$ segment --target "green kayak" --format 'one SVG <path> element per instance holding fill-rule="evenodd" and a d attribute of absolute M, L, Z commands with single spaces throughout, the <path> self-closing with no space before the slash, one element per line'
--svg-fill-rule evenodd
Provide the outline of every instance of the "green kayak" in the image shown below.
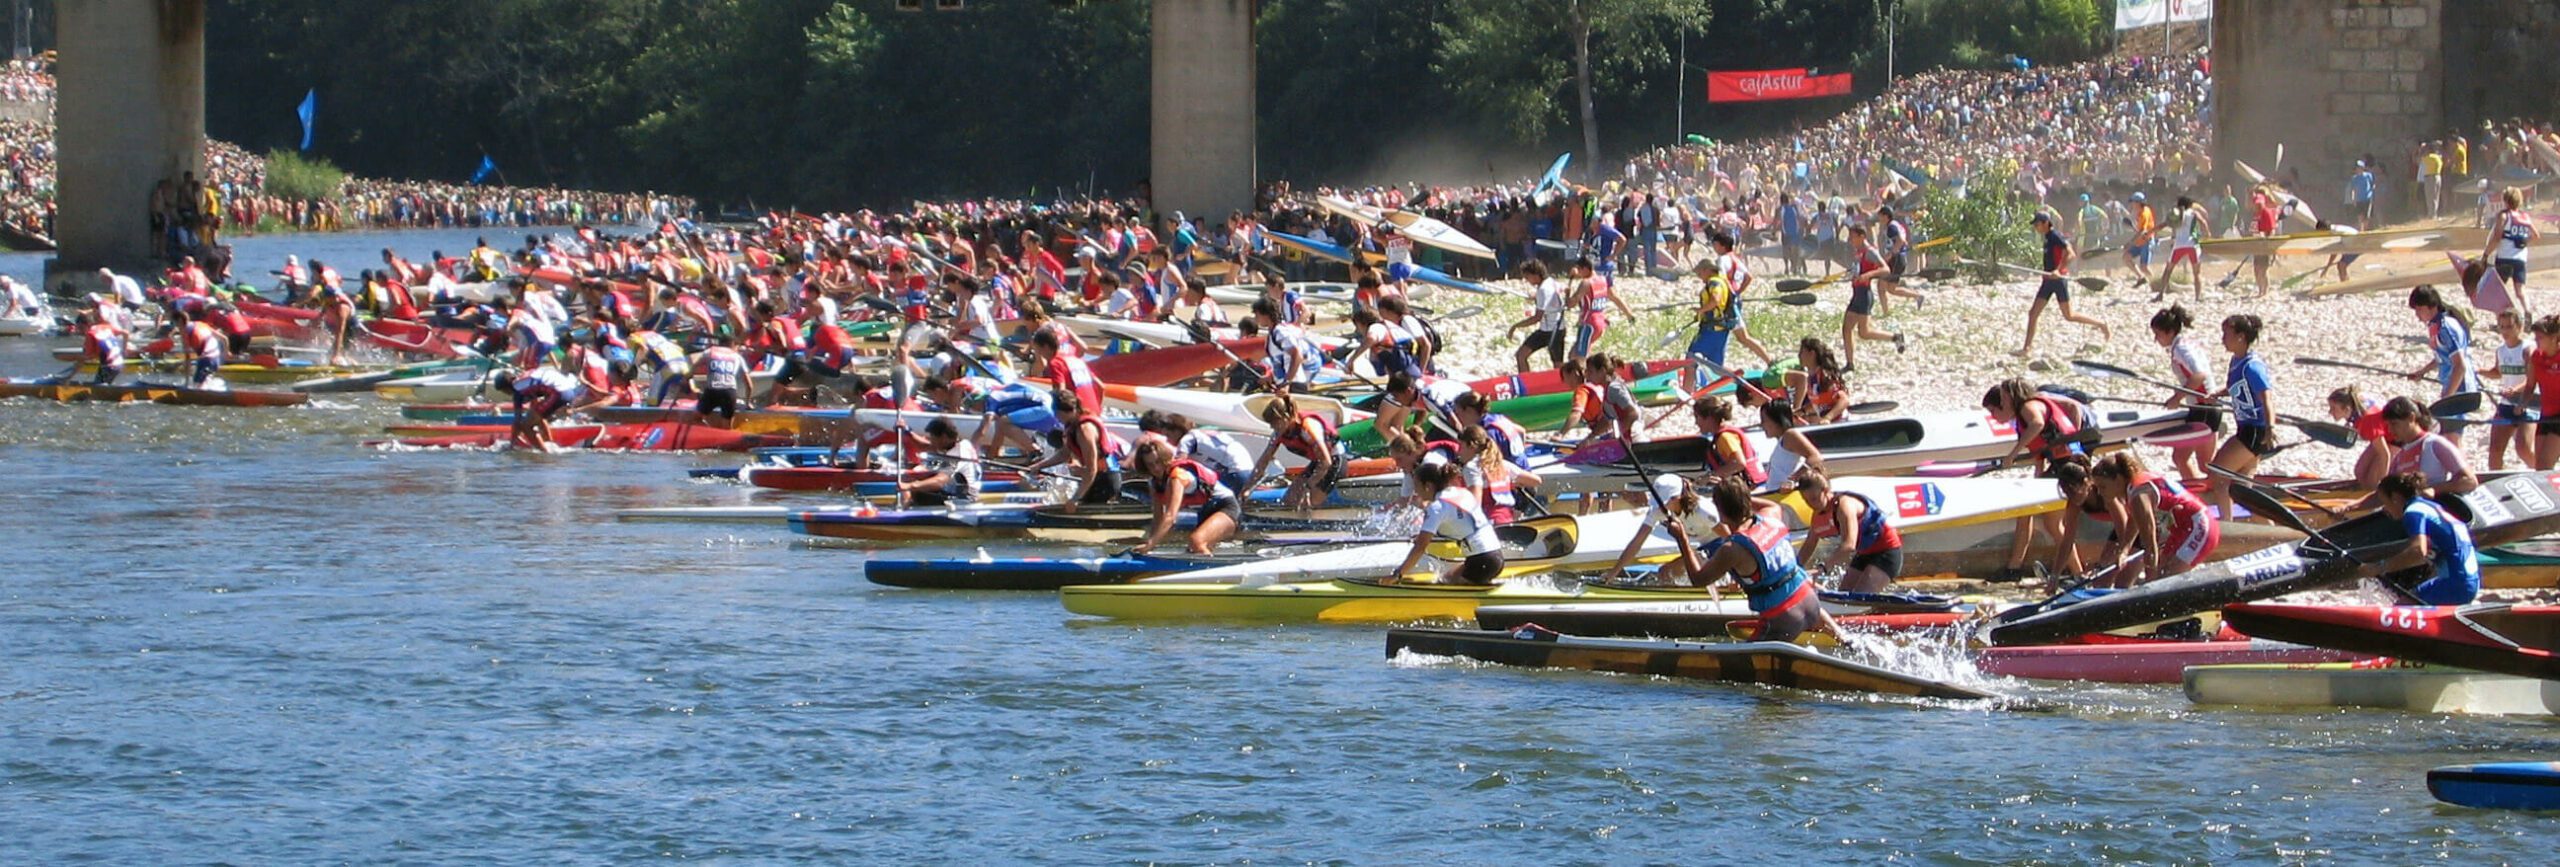
<path fill-rule="evenodd" d="M 1492 411 L 1506 416 L 1527 431 L 1563 430 L 1571 412 L 1573 396 L 1571 392 L 1558 392 L 1496 401 L 1491 406 Z M 1638 380 L 1629 387 L 1639 404 L 1654 405 L 1678 397 L 1674 389 L 1686 372 L 1675 370 Z M 1354 456 L 1371 457 L 1382 455 L 1385 448 L 1371 421 L 1364 420 L 1341 427 L 1340 435 Z M 1753 371 L 1745 374 L 1765 388 L 1782 385 L 1783 371 L 1795 367 L 1790 359 L 1776 370 Z M 1729 382 L 1714 389 L 1714 393 L 1730 393 L 1735 386 Z"/>

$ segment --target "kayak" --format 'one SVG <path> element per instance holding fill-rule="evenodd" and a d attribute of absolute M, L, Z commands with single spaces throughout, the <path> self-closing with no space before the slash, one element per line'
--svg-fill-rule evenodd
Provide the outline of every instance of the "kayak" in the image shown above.
<path fill-rule="evenodd" d="M 2479 549 L 2478 554 L 2484 589 L 2548 589 L 2560 587 L 2560 542 L 2549 540 L 2530 540 L 2502 547 Z"/>
<path fill-rule="evenodd" d="M 1248 284 L 1239 283 L 1208 286 L 1207 295 L 1222 305 L 1230 305 L 1226 311 L 1231 319 L 1241 321 L 1249 315 L 1251 304 L 1263 297 L 1263 285 L 1256 283 Z M 1349 305 L 1353 302 L 1357 286 L 1338 282 L 1289 282 L 1286 287 L 1298 293 L 1302 302 L 1311 306 L 1319 303 Z"/>
<path fill-rule="evenodd" d="M 1558 370 L 1548 369 L 1513 375 L 1490 377 L 1474 381 L 1469 385 L 1475 392 L 1498 401 L 1521 397 L 1549 394 L 1563 391 L 1564 387 Z M 1637 381 L 1660 374 L 1685 368 L 1690 362 L 1680 359 L 1631 362 L 1621 369 L 1620 381 Z"/>
<path fill-rule="evenodd" d="M 672 423 L 620 425 L 570 425 L 553 427 L 553 440 L 559 447 L 622 451 L 745 451 L 753 448 L 788 444 L 788 438 L 755 435 L 706 426 Z M 490 448 L 509 441 L 512 434 L 510 427 L 492 426 L 451 426 L 441 434 L 401 436 L 394 440 L 398 445 L 421 448 Z"/>
<path fill-rule="evenodd" d="M 1614 562 L 1631 537 L 1643 531 L 1644 512 L 1619 511 L 1585 516 L 1546 516 L 1497 529 L 1506 547 L 1506 558 L 1523 561 L 1520 568 L 1545 570 L 1604 567 Z M 1144 579 L 1143 583 L 1266 585 L 1279 583 L 1368 578 L 1384 575 L 1401 564 L 1410 547 L 1409 540 L 1361 545 Z M 1660 560 L 1675 552 L 1669 541 L 1650 537 L 1638 551 L 1639 560 Z M 1506 573 L 1527 574 L 1506 563 Z"/>
<path fill-rule="evenodd" d="M 875 584 L 914 588 L 974 590 L 1052 590 L 1073 585 L 1119 582 L 1241 560 L 1258 559 L 1258 553 L 1226 555 L 1169 555 L 1139 554 L 1099 557 L 1046 558 L 1041 557 L 1001 558 L 872 559 L 863 565 L 865 577 Z"/>
<path fill-rule="evenodd" d="M 2264 640 L 2240 641 L 2172 641 L 2128 643 L 2045 645 L 1984 648 L 1976 652 L 1975 663 L 1986 674 L 2032 679 L 2087 681 L 2113 683 L 2180 683 L 2188 666 L 2238 664 L 2272 664 L 2349 662 L 2364 658 L 2359 654 Z"/>
<path fill-rule="evenodd" d="M 0 382 L 0 398 L 31 397 L 67 402 L 147 402 L 172 405 L 199 406 L 269 407 L 301 405 L 309 400 L 309 395 L 291 392 L 202 389 L 173 385 L 131 384 L 122 385 L 40 384 L 24 382 Z"/>
<path fill-rule="evenodd" d="M 1905 473 L 1930 463 L 1957 463 L 1995 460 L 2007 455 L 2016 443 L 2016 428 L 2011 424 L 1998 422 L 1979 409 L 1890 418 L 1860 419 L 1799 428 L 1823 455 L 1826 468 L 1834 475 L 1891 475 Z M 2147 411 L 2117 410 L 2103 413 L 2092 448 L 2102 448 L 2179 432 L 2193 422 L 2187 411 Z M 1647 441 L 1634 447 L 1648 467 L 1685 469 L 1704 466 L 1709 443 L 1704 437 L 1690 436 Z M 1766 455 L 1775 449 L 1775 441 L 1752 430 L 1752 454 Z"/>
<path fill-rule="evenodd" d="M 2185 694 L 2194 704 L 2328 708 L 2355 707 L 2405 710 L 2426 713 L 2458 713 L 2504 715 L 2547 715 L 2560 713 L 2560 682 L 2426 665 L 2422 663 L 2381 659 L 2362 662 L 2283 665 L 2207 665 L 2187 668 L 2183 676 Z"/>
<path fill-rule="evenodd" d="M 1564 428 L 1572 409 L 1573 394 L 1558 392 L 1495 401 L 1488 407 L 1489 411 L 1504 415 L 1527 430 L 1558 430 Z M 1375 430 L 1373 421 L 1364 420 L 1340 426 L 1338 435 L 1354 455 L 1375 455 L 1384 451 L 1384 441 Z M 1670 395 L 1679 384 L 1681 372 L 1673 371 L 1638 380 L 1630 385 L 1630 392 L 1640 404 L 1651 405 Z M 1718 391 L 1730 390 L 1732 384 L 1726 383 Z"/>
<path fill-rule="evenodd" d="M 2444 766 L 2429 770 L 2427 780 L 2430 794 L 2440 801 L 2461 806 L 2487 809 L 2560 810 L 2560 762 L 2508 762 Z"/>
<path fill-rule="evenodd" d="M 1489 631 L 1399 628 L 1388 631 L 1386 651 L 1391 660 L 1405 654 L 1462 658 L 1520 667 L 1559 668 L 1785 686 L 1793 688 L 1958 699 L 1996 698 L 1995 694 L 1897 672 L 1781 642 L 1708 644 L 1564 636 L 1543 630 Z"/>
<path fill-rule="evenodd" d="M 482 415 L 508 411 L 503 405 L 488 403 L 424 403 L 420 404 L 404 404 L 398 408 L 402 417 L 408 420 L 453 423 L 466 416 Z"/>
<path fill-rule="evenodd" d="M 791 491 L 859 491 L 865 493 L 894 493 L 894 490 L 880 491 L 863 490 L 866 485 L 890 485 L 896 482 L 929 478 L 934 472 L 914 470 L 894 476 L 886 471 L 822 466 L 800 467 L 750 464 L 737 470 L 736 479 L 754 487 Z M 990 494 L 1019 490 L 1020 477 L 1017 473 L 998 471 L 986 473 L 981 490 Z"/>
<path fill-rule="evenodd" d="M 1398 231 L 1415 242 L 1456 254 L 1489 260 L 1498 260 L 1496 252 L 1476 239 L 1440 220 L 1410 211 L 1398 210 L 1385 213 L 1383 219 L 1397 227 Z"/>
<path fill-rule="evenodd" d="M 1027 537 L 1053 541 L 1100 542 L 1145 534 L 1155 519 L 1150 505 L 1117 502 L 1106 506 L 1083 506 L 1071 512 L 1060 506 L 984 505 L 926 508 L 805 511 L 790 516 L 793 533 L 831 538 L 884 541 Z M 1317 510 L 1308 517 L 1245 514 L 1242 530 L 1253 535 L 1294 532 L 1353 532 L 1369 517 L 1366 510 Z M 1196 525 L 1197 511 L 1178 511 L 1173 529 L 1180 532 Z"/>
<path fill-rule="evenodd" d="M 786 524 L 794 514 L 813 511 L 805 507 L 773 505 L 747 505 L 743 506 L 709 506 L 637 508 L 617 510 L 614 515 L 617 521 L 632 522 L 744 523 L 753 524 Z M 837 507 L 844 511 L 852 511 L 851 507 Z"/>
<path fill-rule="evenodd" d="M 289 386 L 291 390 L 308 393 L 346 393 L 371 391 L 376 385 L 396 379 L 460 371 L 470 371 L 476 375 L 494 365 L 494 360 L 483 358 L 457 359 L 427 362 L 374 371 L 299 380 Z"/>
<path fill-rule="evenodd" d="M 1597 604 L 1620 601 L 1715 601 L 1706 590 L 1606 585 L 1543 576 L 1521 575 L 1486 585 L 1441 584 L 1421 576 L 1408 576 L 1404 581 L 1389 583 L 1368 577 L 1258 585 L 1155 582 L 1115 585 L 1070 586 L 1061 591 L 1062 602 L 1073 613 L 1124 619 L 1180 619 L 1380 622 L 1437 619 L 1462 620 L 1477 617 L 1479 608 L 1486 605 Z M 1849 613 L 1873 613 L 1883 601 L 1851 602 Z"/>
<path fill-rule="evenodd" d="M 1996 625 L 1990 634 L 1994 645 L 2051 644 L 2072 636 L 2160 620 L 2352 580 L 2362 565 L 2397 554 L 2410 543 L 2397 518 L 2375 512 L 2325 529 L 2326 540 L 2309 540 L 2254 551 L 2099 598 L 2042 611 Z M 2524 473 L 2492 479 L 2461 497 L 2476 516 L 2469 527 L 2476 545 L 2490 548 L 2560 529 L 2560 492 L 2544 474 Z"/>
<path fill-rule="evenodd" d="M 426 402 L 441 403 L 464 402 L 504 395 L 490 385 L 488 373 L 481 371 L 448 371 L 439 373 L 393 379 L 375 384 L 372 389 L 377 397 L 400 402 Z"/>
<path fill-rule="evenodd" d="M 2502 674 L 2560 680 L 2560 606 L 2539 605 L 2517 606 L 2496 604 L 2461 606 L 2310 605 L 2251 603 L 2224 608 L 2225 622 L 2249 635 L 2328 648 Z"/>
<path fill-rule="evenodd" d="M 1969 609 L 1935 612 L 1876 614 L 1833 614 L 1834 623 L 1852 635 L 1884 635 L 1916 637 L 1931 633 L 1950 632 L 1973 621 L 1976 616 Z M 1738 641 L 1757 640 L 1765 626 L 1765 621 L 1755 617 L 1726 623 L 1722 634 Z M 1838 640 L 1829 634 L 1808 632 L 1799 636 L 1794 643 L 1810 646 L 1837 646 Z M 1657 637 L 1686 637 L 1665 635 Z"/>
<path fill-rule="evenodd" d="M 1270 427 L 1262 418 L 1261 411 L 1279 397 L 1266 393 L 1243 394 L 1105 383 L 1102 387 L 1106 406 L 1134 413 L 1156 410 L 1168 414 L 1180 414 L 1199 425 L 1267 437 Z M 1370 413 L 1350 408 L 1336 398 L 1313 395 L 1296 395 L 1293 400 L 1299 410 L 1327 416 L 1338 428 L 1347 422 L 1368 418 Z"/>
<path fill-rule="evenodd" d="M 1343 246 L 1283 232 L 1264 230 L 1263 235 L 1278 244 L 1307 255 L 1340 263 L 1351 263 L 1355 257 L 1353 251 Z M 1414 264 L 1411 279 L 1444 287 L 1477 293 L 1492 292 L 1479 284 L 1458 279 L 1438 270 Z M 1384 256 L 1364 251 L 1357 257 L 1375 263 L 1383 263 Z"/>
<path fill-rule="evenodd" d="M 274 364 L 242 363 L 238 362 L 222 364 L 216 374 L 226 381 L 255 385 L 286 385 L 317 378 L 332 378 L 367 374 L 376 371 L 371 368 L 326 365 L 298 359 L 286 359 Z M 182 359 L 155 361 L 129 359 L 122 368 L 128 372 L 186 373 L 192 370 L 192 362 Z M 97 369 L 96 363 L 84 361 L 77 365 L 77 374 L 84 379 L 94 375 Z"/>
<path fill-rule="evenodd" d="M 1573 635 L 1644 636 L 1667 638 L 1701 638 L 1729 636 L 1734 625 L 1758 620 L 1758 616 L 1739 593 L 1728 593 L 1717 599 L 1693 590 L 1680 594 L 1699 598 L 1640 599 L 1609 601 L 1482 605 L 1473 614 L 1478 627 L 1504 631 L 1534 624 Z M 1836 594 L 1824 593 L 1820 600 L 1825 610 L 1836 617 L 1875 615 L 1876 607 L 1844 600 Z M 1950 612 L 1931 612 L 1918 615 L 1933 620 L 1966 616 Z"/>

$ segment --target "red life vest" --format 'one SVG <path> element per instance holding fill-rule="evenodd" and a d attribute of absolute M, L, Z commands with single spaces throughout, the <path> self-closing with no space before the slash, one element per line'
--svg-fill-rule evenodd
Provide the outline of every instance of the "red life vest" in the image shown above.
<path fill-rule="evenodd" d="M 1274 437 L 1274 441 L 1290 451 L 1308 460 L 1315 460 L 1320 454 L 1330 456 L 1333 451 L 1333 445 L 1338 442 L 1337 429 L 1331 418 L 1319 413 L 1301 411 L 1296 422 Z M 1324 443 L 1320 444 L 1311 441 L 1304 433 L 1305 421 L 1314 420 L 1323 432 Z"/>
<path fill-rule="evenodd" d="M 1216 474 L 1195 460 L 1185 458 L 1175 460 L 1168 469 L 1168 476 L 1188 476 L 1184 480 L 1184 494 L 1181 505 L 1187 508 L 1196 508 L 1207 504 L 1213 496 L 1219 493 L 1219 483 Z M 1161 503 L 1173 487 L 1168 483 L 1157 491 L 1157 498 Z"/>
<path fill-rule="evenodd" d="M 2072 454 L 2068 444 L 2081 428 L 2081 405 L 2075 401 L 2052 394 L 2039 393 L 2029 400 L 2045 407 L 2045 424 L 2035 437 L 2024 445 L 2029 452 L 2048 458 L 2059 458 Z"/>
<path fill-rule="evenodd" d="M 1730 474 L 1734 468 L 1717 466 L 1719 453 L 1715 447 L 1715 443 L 1729 435 L 1738 446 L 1740 470 L 1755 487 L 1767 481 L 1767 469 L 1756 453 L 1756 447 L 1740 428 L 1729 424 L 1718 429 L 1708 443 L 1706 465 L 1709 472 L 1721 475 Z"/>

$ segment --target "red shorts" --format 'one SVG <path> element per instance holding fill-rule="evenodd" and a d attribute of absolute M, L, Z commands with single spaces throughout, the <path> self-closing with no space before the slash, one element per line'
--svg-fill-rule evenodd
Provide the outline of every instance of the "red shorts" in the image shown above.
<path fill-rule="evenodd" d="M 2174 248 L 2167 267 L 2174 269 L 2181 261 L 2200 264 L 2199 253 L 2199 248 L 2190 246 Z"/>

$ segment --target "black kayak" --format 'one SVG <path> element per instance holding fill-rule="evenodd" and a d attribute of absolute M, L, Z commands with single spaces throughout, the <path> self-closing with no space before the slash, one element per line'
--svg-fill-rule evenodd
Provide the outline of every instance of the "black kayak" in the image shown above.
<path fill-rule="evenodd" d="M 1716 681 L 1763 684 L 1808 689 L 1955 699 L 1995 698 L 1996 694 L 1885 669 L 1782 642 L 1703 643 L 1578 637 L 1530 627 L 1507 631 L 1401 628 L 1389 630 L 1385 650 L 1390 659 L 1403 652 L 1470 659 L 1506 665 L 1652 675 Z"/>
<path fill-rule="evenodd" d="M 2355 518 L 2322 531 L 2327 541 L 2309 539 L 2256 551 L 2130 589 L 2042 611 L 1993 626 L 1989 636 L 1995 646 L 2053 644 L 2078 636 L 2187 616 L 2233 604 L 2269 598 L 2354 580 L 2363 564 L 2385 559 L 2402 551 L 2410 541 L 2397 519 L 2378 513 Z M 2511 543 L 2560 529 L 2560 492 L 2543 473 L 2522 473 L 2491 479 L 2459 499 L 2473 512 L 2470 528 L 2476 547 L 2485 548 Z"/>

